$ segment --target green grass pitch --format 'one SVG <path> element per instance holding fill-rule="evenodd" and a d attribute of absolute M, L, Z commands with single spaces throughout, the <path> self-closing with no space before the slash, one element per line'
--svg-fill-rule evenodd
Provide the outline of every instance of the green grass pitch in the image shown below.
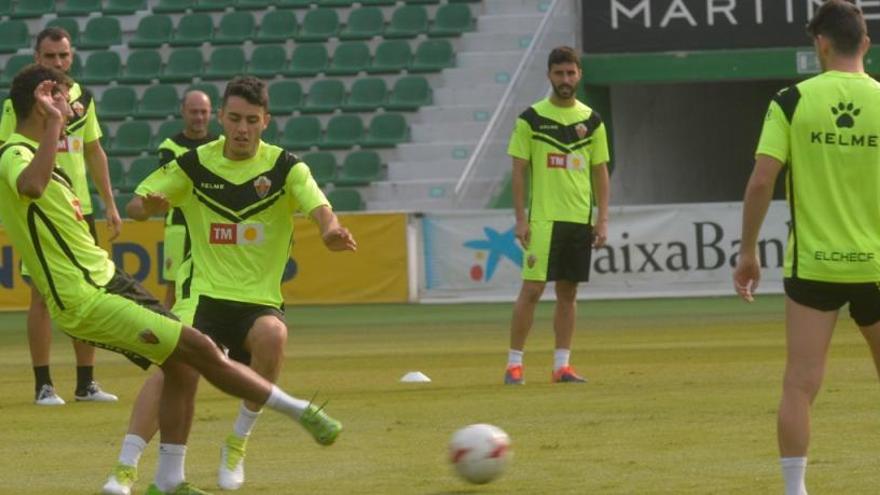
<path fill-rule="evenodd" d="M 572 363 L 591 381 L 584 385 L 550 385 L 552 357 L 552 304 L 541 304 L 525 356 L 527 386 L 502 386 L 511 304 L 289 307 L 290 336 L 281 384 L 297 396 L 329 399 L 328 411 L 345 423 L 345 430 L 334 447 L 319 447 L 293 422 L 269 410 L 263 414 L 249 443 L 244 494 L 440 495 L 465 494 L 781 494 L 775 439 L 775 411 L 780 391 L 784 352 L 782 298 L 766 295 L 750 306 L 732 298 L 581 302 Z M 32 406 L 32 377 L 22 314 L 0 314 L 0 417 L 3 421 L 0 494 L 92 494 L 98 491 L 117 455 L 132 401 L 146 375 L 114 354 L 100 350 L 97 377 L 107 389 L 122 396 L 119 404 L 73 404 L 74 367 L 71 347 L 64 336 L 57 334 L 53 344 L 53 379 L 68 405 L 56 409 Z M 843 317 L 834 338 L 826 381 L 815 405 L 808 485 L 812 493 L 875 494 L 880 392 L 867 348 L 852 323 Z M 474 422 L 489 422 L 506 430 L 512 438 L 514 458 L 503 478 L 484 486 L 471 486 L 455 477 L 447 461 L 446 444 L 454 430 Z M 214 490 L 220 442 L 230 430 L 239 402 L 201 383 L 187 459 L 187 478 L 199 487 Z M 136 493 L 144 492 L 154 473 L 157 447 L 154 441 L 143 457 Z M 400 384 L 398 379 L 410 370 L 421 370 L 434 380 L 429 384 Z"/>

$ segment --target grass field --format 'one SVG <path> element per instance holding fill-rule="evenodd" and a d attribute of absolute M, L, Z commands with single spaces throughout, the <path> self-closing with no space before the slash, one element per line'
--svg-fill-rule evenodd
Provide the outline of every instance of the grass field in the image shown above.
<path fill-rule="evenodd" d="M 281 384 L 299 396 L 329 399 L 328 411 L 343 421 L 346 429 L 335 446 L 320 448 L 296 425 L 271 411 L 263 414 L 253 435 L 246 464 L 248 480 L 241 494 L 422 494 L 781 494 L 775 442 L 775 413 L 783 364 L 782 298 L 764 296 L 751 306 L 731 298 L 594 302 L 581 303 L 573 362 L 591 381 L 585 385 L 551 385 L 549 379 L 552 357 L 551 304 L 541 304 L 526 355 L 526 386 L 507 387 L 500 385 L 506 358 L 509 305 L 294 307 L 287 313 L 292 330 Z M 32 377 L 21 314 L 0 314 L 0 416 L 3 420 L 0 494 L 96 494 L 116 457 L 132 400 L 146 375 L 116 355 L 100 351 L 97 374 L 105 388 L 122 396 L 119 405 L 70 404 L 59 408 L 39 408 L 31 404 Z M 853 324 L 842 319 L 833 342 L 828 377 L 814 409 L 814 428 L 808 483 L 811 494 L 875 494 L 880 392 L 867 349 Z M 476 421 L 497 424 L 511 435 L 515 455 L 510 468 L 498 482 L 473 487 L 455 478 L 446 460 L 446 443 L 453 430 Z M 220 442 L 230 429 L 238 403 L 202 383 L 188 454 L 188 479 L 204 489 L 213 489 Z M 74 378 L 72 351 L 65 337 L 55 336 L 53 377 L 62 396 L 71 400 Z M 137 493 L 142 493 L 152 478 L 156 459 L 155 442 L 143 457 Z M 397 379 L 409 370 L 421 370 L 434 380 L 429 384 L 400 384 Z"/>

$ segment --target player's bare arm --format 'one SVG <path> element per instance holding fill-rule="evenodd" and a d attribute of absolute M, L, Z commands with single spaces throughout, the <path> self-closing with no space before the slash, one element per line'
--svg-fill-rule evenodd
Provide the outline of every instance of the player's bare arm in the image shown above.
<path fill-rule="evenodd" d="M 32 161 L 22 172 L 17 179 L 17 188 L 20 194 L 33 198 L 41 197 L 51 178 L 52 172 L 55 166 L 55 159 L 58 139 L 63 130 L 66 119 L 72 113 L 67 98 L 67 87 L 54 81 L 46 80 L 39 84 L 34 92 L 38 110 L 44 113 L 47 118 L 40 140 L 40 144 Z"/>
<path fill-rule="evenodd" d="M 604 246 L 607 240 L 609 215 L 608 210 L 610 191 L 610 184 L 607 163 L 604 163 L 591 167 L 592 182 L 596 199 L 597 213 L 597 217 L 593 227 L 593 246 L 598 248 Z"/>
<path fill-rule="evenodd" d="M 107 226 L 110 230 L 110 240 L 117 238 L 121 231 L 122 227 L 122 221 L 113 197 L 112 188 L 109 176 L 108 163 L 107 157 L 98 139 L 84 144 L 84 148 L 85 162 L 88 168 L 89 175 L 91 176 L 105 205 L 106 211 L 106 220 Z"/>
<path fill-rule="evenodd" d="M 324 244 L 330 251 L 357 251 L 357 244 L 353 236 L 350 231 L 339 223 L 338 218 L 329 207 L 325 205 L 321 205 L 310 212 L 312 219 L 318 224 Z"/>
<path fill-rule="evenodd" d="M 126 206 L 126 210 L 128 217 L 138 221 L 143 221 L 153 216 L 165 214 L 170 209 L 170 204 L 167 198 L 162 193 L 149 193 L 145 196 L 136 195 Z"/>
<path fill-rule="evenodd" d="M 525 201 L 526 175 L 528 170 L 529 164 L 527 160 L 519 158 L 513 158 L 513 170 L 511 182 L 513 201 L 516 219 L 515 234 L 524 249 L 528 249 L 531 237 L 527 214 L 525 208 Z"/>

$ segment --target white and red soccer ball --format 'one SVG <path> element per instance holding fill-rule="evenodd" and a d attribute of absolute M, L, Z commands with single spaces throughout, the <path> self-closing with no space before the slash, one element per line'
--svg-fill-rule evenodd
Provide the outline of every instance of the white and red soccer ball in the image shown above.
<path fill-rule="evenodd" d="M 495 426 L 487 424 L 474 424 L 456 431 L 450 440 L 449 447 L 450 460 L 458 474 L 467 481 L 477 484 L 487 483 L 497 478 L 502 473 L 512 457 L 510 437 L 502 430 Z"/>

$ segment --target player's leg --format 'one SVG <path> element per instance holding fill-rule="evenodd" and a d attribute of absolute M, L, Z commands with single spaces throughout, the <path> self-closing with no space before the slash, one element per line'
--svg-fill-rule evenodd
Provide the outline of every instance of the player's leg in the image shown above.
<path fill-rule="evenodd" d="M 556 281 L 554 316 L 555 347 L 553 372 L 551 377 L 553 382 L 562 383 L 582 383 L 587 380 L 578 375 L 569 363 L 576 320 L 578 282 L 588 282 L 591 268 L 592 232 L 590 225 L 567 222 L 554 222 L 549 272 L 551 277 Z"/>
<path fill-rule="evenodd" d="M 860 326 L 861 332 L 869 346 L 878 376 L 880 376 L 880 321 L 873 324 L 865 326 Z"/>
<path fill-rule="evenodd" d="M 28 342 L 35 379 L 35 403 L 39 405 L 62 405 L 66 402 L 56 394 L 49 370 L 51 342 L 52 338 L 51 329 L 51 322 L 47 306 L 41 294 L 31 284 L 30 288 L 31 296 L 27 316 L 27 323 Z"/>
<path fill-rule="evenodd" d="M 555 340 L 554 363 L 552 378 L 554 382 L 585 382 L 586 380 L 578 375 L 570 365 L 570 355 L 575 327 L 577 307 L 577 293 L 578 283 L 565 280 L 557 280 L 555 285 L 556 301 L 554 309 L 554 326 Z"/>
<path fill-rule="evenodd" d="M 867 343 L 871 352 L 873 361 L 879 377 L 880 375 L 880 284 L 873 283 L 871 284 L 862 284 L 854 294 L 850 301 L 849 309 L 851 317 L 854 319 Z"/>

